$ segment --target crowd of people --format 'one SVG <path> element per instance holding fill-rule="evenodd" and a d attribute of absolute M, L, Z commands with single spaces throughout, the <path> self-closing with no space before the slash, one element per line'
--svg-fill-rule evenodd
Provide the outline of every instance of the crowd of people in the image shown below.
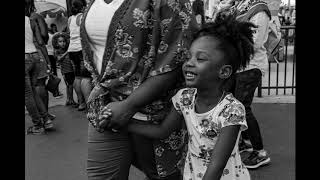
<path fill-rule="evenodd" d="M 259 124 L 252 111 L 251 106 L 255 91 L 268 67 L 267 51 L 264 45 L 268 38 L 268 31 L 271 14 L 266 3 L 258 0 L 221 0 L 211 21 L 205 21 L 202 1 L 178 0 L 174 1 L 158 0 L 92 0 L 87 3 L 81 0 L 71 0 L 71 15 L 68 20 L 67 29 L 58 33 L 56 25 L 52 24 L 48 27 L 42 16 L 36 13 L 34 0 L 25 0 L 25 104 L 34 125 L 27 129 L 27 133 L 36 135 L 43 134 L 54 127 L 53 119 L 56 117 L 48 112 L 48 92 L 46 84 L 51 74 L 58 75 L 57 71 L 59 67 L 66 86 L 66 92 L 60 92 L 58 88 L 52 95 L 57 98 L 66 95 L 65 106 L 72 106 L 81 111 L 85 110 L 88 121 L 88 140 L 87 175 L 89 180 L 128 179 L 130 166 L 133 165 L 145 173 L 148 179 L 177 180 L 215 180 L 250 180 L 249 169 L 255 169 L 272 162 L 264 147 Z M 77 102 L 73 99 L 73 90 L 76 94 Z M 243 158 L 242 153 L 250 153 L 247 157 Z"/>
<path fill-rule="evenodd" d="M 281 7 L 280 6 L 278 15 L 281 25 L 295 25 L 296 21 L 296 12 L 295 8 Z"/>

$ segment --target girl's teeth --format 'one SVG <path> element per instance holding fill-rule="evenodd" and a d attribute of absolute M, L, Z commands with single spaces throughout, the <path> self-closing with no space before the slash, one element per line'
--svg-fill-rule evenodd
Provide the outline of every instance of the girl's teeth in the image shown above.
<path fill-rule="evenodd" d="M 190 73 L 186 73 L 186 76 L 190 78 L 194 78 L 196 76 L 194 74 Z"/>

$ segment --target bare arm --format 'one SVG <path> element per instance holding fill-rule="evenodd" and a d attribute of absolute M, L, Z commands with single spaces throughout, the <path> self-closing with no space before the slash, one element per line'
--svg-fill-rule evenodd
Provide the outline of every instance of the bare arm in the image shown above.
<path fill-rule="evenodd" d="M 30 19 L 34 20 L 38 25 L 39 35 L 40 35 L 43 42 L 43 44 L 47 44 L 48 40 L 49 40 L 48 29 L 45 21 L 43 17 L 40 15 L 36 13 L 32 13 L 30 17 Z M 39 44 L 41 44 L 40 41 Z"/>
<path fill-rule="evenodd" d="M 213 150 L 212 156 L 211 158 L 212 160 L 208 167 L 206 172 L 203 178 L 203 180 L 220 180 L 221 177 L 224 169 L 231 154 L 235 145 L 238 135 L 240 129 L 240 125 L 231 125 L 233 126 L 229 126 L 222 128 L 221 133 Z"/>
<path fill-rule="evenodd" d="M 183 122 L 183 116 L 180 114 L 172 107 L 171 111 L 164 121 L 159 125 L 149 125 L 132 122 L 128 125 L 128 131 L 138 134 L 143 135 L 149 138 L 160 139 L 166 138 L 167 137 L 175 130 L 176 130 L 180 129 Z"/>
<path fill-rule="evenodd" d="M 180 67 L 170 72 L 155 76 L 151 77 L 148 79 L 126 99 L 122 101 L 116 102 L 112 102 L 107 105 L 112 111 L 113 116 L 111 117 L 111 121 L 106 124 L 101 124 L 101 126 L 106 126 L 109 128 L 113 128 L 118 129 L 128 123 L 132 116 L 141 108 L 157 99 L 162 94 L 167 91 L 177 83 L 179 74 L 181 73 Z"/>
<path fill-rule="evenodd" d="M 66 56 L 68 52 L 65 52 L 65 53 L 58 55 L 56 55 L 57 59 L 57 61 L 59 61 L 64 60 L 62 59 L 66 57 L 64 56 Z"/>

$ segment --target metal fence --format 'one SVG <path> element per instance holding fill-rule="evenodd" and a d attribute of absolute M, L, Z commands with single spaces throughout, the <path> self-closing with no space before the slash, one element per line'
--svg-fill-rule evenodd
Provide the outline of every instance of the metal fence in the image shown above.
<path fill-rule="evenodd" d="M 257 96 L 260 97 L 267 95 L 280 95 L 278 94 L 287 95 L 295 95 L 296 81 L 296 65 L 295 42 L 295 26 L 282 26 L 281 29 L 283 45 L 281 50 L 277 54 L 274 61 L 269 61 L 269 66 L 268 71 L 262 79 L 260 84 L 257 90 Z"/>

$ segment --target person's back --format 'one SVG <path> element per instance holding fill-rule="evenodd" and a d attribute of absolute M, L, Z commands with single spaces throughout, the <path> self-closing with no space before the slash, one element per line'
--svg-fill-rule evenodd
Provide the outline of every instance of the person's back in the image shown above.
<path fill-rule="evenodd" d="M 37 51 L 33 41 L 33 31 L 32 31 L 29 17 L 25 16 L 25 53 L 32 53 Z"/>
<path fill-rule="evenodd" d="M 69 21 L 67 22 L 69 22 L 70 40 L 69 49 L 68 47 L 68 52 L 74 52 L 81 51 L 82 49 L 81 45 L 80 32 L 80 19 L 82 15 L 82 13 L 77 13 L 79 14 L 70 16 Z"/>

